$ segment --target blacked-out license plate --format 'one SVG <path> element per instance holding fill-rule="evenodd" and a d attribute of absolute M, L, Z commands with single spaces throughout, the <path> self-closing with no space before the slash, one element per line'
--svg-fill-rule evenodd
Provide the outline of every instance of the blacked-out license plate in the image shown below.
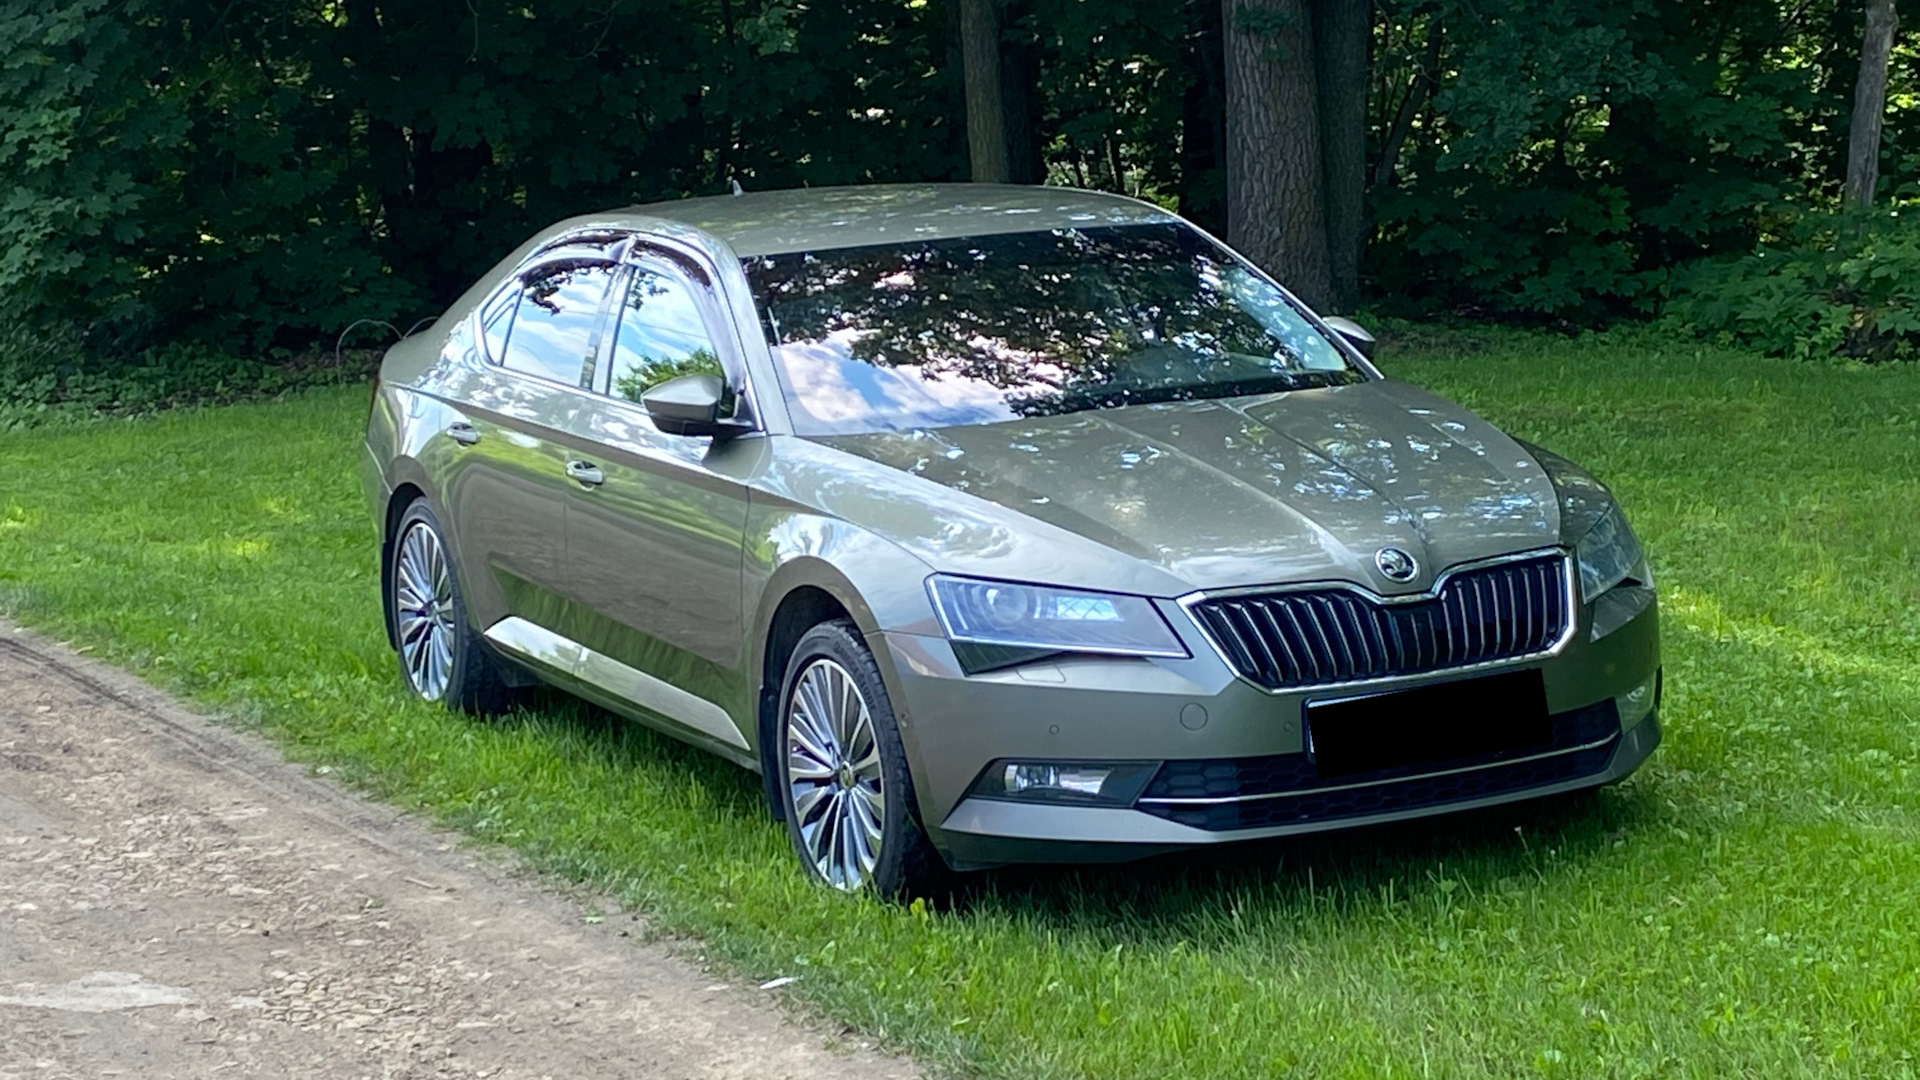
<path fill-rule="evenodd" d="M 1364 697 L 1309 703 L 1305 711 L 1309 745 L 1320 777 L 1337 777 L 1424 764 L 1438 765 L 1545 746 L 1552 740 L 1542 674 L 1538 669 L 1487 676 Z"/>

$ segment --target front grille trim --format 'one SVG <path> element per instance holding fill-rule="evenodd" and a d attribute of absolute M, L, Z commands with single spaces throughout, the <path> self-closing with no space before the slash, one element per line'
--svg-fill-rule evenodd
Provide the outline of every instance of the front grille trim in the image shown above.
<path fill-rule="evenodd" d="M 1300 752 L 1239 758 L 1170 760 L 1164 763 L 1133 806 L 1139 812 L 1210 832 L 1236 832 L 1278 827 L 1327 825 L 1404 811 L 1437 810 L 1491 796 L 1528 797 L 1571 783 L 1592 782 L 1604 773 L 1626 738 L 1616 700 L 1607 697 L 1591 705 L 1552 715 L 1552 743 L 1541 749 L 1399 767 L 1351 777 L 1320 779 L 1309 755 Z"/>
<path fill-rule="evenodd" d="M 1136 806 L 1194 807 L 1199 808 L 1280 799 L 1309 797 L 1360 789 L 1381 787 L 1413 781 L 1422 781 L 1508 766 L 1526 764 L 1557 757 L 1589 752 L 1609 746 L 1621 737 L 1618 731 L 1579 745 L 1550 749 L 1527 755 L 1480 762 L 1455 767 L 1350 783 L 1336 783 L 1289 790 L 1212 797 L 1144 796 L 1136 800 Z"/>
<path fill-rule="evenodd" d="M 1425 592 L 1388 596 L 1349 581 L 1316 581 L 1198 591 L 1176 599 L 1195 629 L 1240 681 L 1275 696 L 1360 688 L 1380 688 L 1522 665 L 1559 655 L 1576 636 L 1579 624 L 1578 576 L 1570 551 L 1552 546 L 1449 566 Z M 1323 678 L 1319 658 L 1310 648 L 1308 659 L 1312 680 L 1270 687 L 1254 676 L 1203 616 L 1199 606 L 1209 602 L 1309 594 L 1316 612 L 1322 610 L 1336 628 L 1342 626 L 1335 604 L 1360 602 L 1388 610 L 1397 605 L 1429 603 L 1448 597 L 1447 587 L 1457 576 L 1517 563 L 1558 559 L 1564 624 L 1558 637 L 1543 649 L 1466 664 L 1428 667 L 1420 666 L 1430 648 L 1441 648 L 1440 636 L 1447 636 L 1446 649 L 1452 649 L 1453 618 L 1428 619 L 1430 642 L 1417 633 L 1411 643 L 1401 641 L 1398 620 L 1389 620 L 1394 650 L 1414 658 L 1414 670 L 1355 679 Z M 1276 645 L 1291 657 L 1292 644 L 1264 606 L 1258 616 L 1233 610 L 1233 617 L 1245 618 L 1255 644 L 1273 657 Z M 1527 626 L 1549 613 L 1535 607 L 1534 589 L 1510 598 L 1507 606 L 1524 609 Z M 1295 625 L 1296 634 L 1326 636 L 1319 615 L 1314 615 L 1308 628 L 1288 604 L 1280 612 Z M 1276 631 L 1271 635 L 1259 633 L 1253 621 L 1262 617 Z M 1456 593 L 1452 598 L 1465 611 L 1465 594 Z M 1484 603 L 1476 586 L 1475 605 Z M 1376 643 L 1387 648 L 1385 638 Z"/>

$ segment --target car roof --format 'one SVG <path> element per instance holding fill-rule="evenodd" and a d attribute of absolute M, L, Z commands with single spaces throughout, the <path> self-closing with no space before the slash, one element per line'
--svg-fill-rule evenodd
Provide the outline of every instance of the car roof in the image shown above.
<path fill-rule="evenodd" d="M 1142 201 L 1111 194 L 1055 187 L 972 184 L 916 184 L 792 189 L 695 198 L 639 206 L 593 218 L 604 223 L 630 217 L 629 225 L 647 229 L 662 221 L 696 229 L 731 248 L 739 258 L 865 246 L 915 239 L 934 239 L 1095 226 L 1178 221 L 1173 213 Z"/>

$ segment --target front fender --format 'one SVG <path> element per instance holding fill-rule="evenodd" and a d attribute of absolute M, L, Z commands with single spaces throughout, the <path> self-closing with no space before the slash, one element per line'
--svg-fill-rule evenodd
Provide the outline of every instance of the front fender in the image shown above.
<path fill-rule="evenodd" d="M 775 693 L 768 670 L 768 651 L 774 641 L 774 624 L 783 603 L 803 590 L 820 590 L 848 613 L 874 653 L 897 719 L 907 758 L 918 767 L 919 751 L 912 718 L 884 633 L 940 634 L 924 582 L 933 571 L 925 562 L 893 542 L 847 522 L 785 503 L 760 503 L 750 513 L 745 563 L 745 601 L 751 613 L 752 707 L 757 718 Z M 761 745 L 759 722 L 753 729 L 755 747 Z"/>
<path fill-rule="evenodd" d="M 765 671 L 769 632 L 781 604 L 798 589 L 813 588 L 824 592 L 849 614 L 863 635 L 870 639 L 881 630 L 939 633 L 923 583 L 932 571 L 923 561 L 892 542 L 842 520 L 791 507 L 756 505 L 750 513 L 744 563 L 745 595 L 753 631 L 752 670 Z"/>

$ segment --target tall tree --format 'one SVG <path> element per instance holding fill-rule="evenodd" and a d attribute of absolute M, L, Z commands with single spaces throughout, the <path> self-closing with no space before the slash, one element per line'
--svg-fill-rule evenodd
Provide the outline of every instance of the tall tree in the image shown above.
<path fill-rule="evenodd" d="M 1849 206 L 1863 207 L 1871 205 L 1877 183 L 1891 49 L 1897 28 L 1896 0 L 1866 0 L 1866 23 L 1849 136 L 1844 199 Z"/>
<path fill-rule="evenodd" d="M 1313 63 L 1311 20 L 1307 0 L 1223 0 L 1227 117 L 1227 209 L 1229 241 L 1315 309 L 1329 308 L 1334 298 L 1329 257 L 1318 86 Z"/>
<path fill-rule="evenodd" d="M 1315 7 L 1313 30 L 1318 82 L 1332 304 L 1335 311 L 1352 312 L 1359 303 L 1359 269 L 1364 242 L 1365 220 L 1364 198 L 1367 136 L 1368 48 L 1371 35 L 1372 0 L 1321 0 Z"/>
<path fill-rule="evenodd" d="M 1002 26 L 999 0 L 960 0 L 961 42 L 971 180 L 980 183 L 1006 183 L 1012 180 L 1012 164 L 1008 134 L 1004 78 L 1001 60 Z"/>
<path fill-rule="evenodd" d="M 1002 100 L 1011 182 L 1018 184 L 1039 184 L 1045 181 L 1045 162 L 1038 114 L 1042 101 L 1038 86 L 1042 69 L 1041 51 L 1030 26 L 1033 14 L 1018 0 L 1004 0 L 1001 10 L 1001 72 Z"/>
<path fill-rule="evenodd" d="M 1177 192 L 1181 214 L 1217 234 L 1226 234 L 1224 175 L 1226 136 L 1225 82 L 1220 3 L 1215 0 L 1188 0 L 1182 59 L 1185 69 L 1186 85 L 1181 100 L 1181 132 Z"/>

